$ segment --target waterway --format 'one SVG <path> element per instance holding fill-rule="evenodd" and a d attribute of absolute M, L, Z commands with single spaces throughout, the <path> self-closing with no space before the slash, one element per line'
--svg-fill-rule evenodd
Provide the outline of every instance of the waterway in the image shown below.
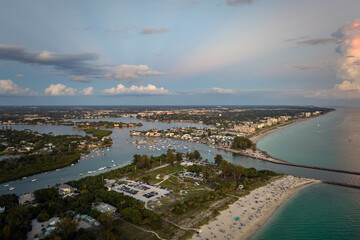
<path fill-rule="evenodd" d="M 130 137 L 129 132 L 133 128 L 120 128 L 118 129 L 113 129 L 111 136 L 113 140 L 113 146 L 108 149 L 102 149 L 89 155 L 81 160 L 73 166 L 64 167 L 59 171 L 51 171 L 28 177 L 24 179 L 3 183 L 0 187 L 0 194 L 13 193 L 20 194 L 55 185 L 56 184 L 78 179 L 82 177 L 96 174 L 126 165 L 131 161 L 134 154 L 147 154 L 156 156 L 166 152 L 167 148 L 163 149 L 159 143 L 157 149 L 154 151 L 142 146 L 139 151 L 133 141 L 143 139 L 140 137 Z M 360 176 L 340 173 L 330 172 L 312 169 L 306 169 L 289 166 L 279 165 L 215 149 L 202 144 L 186 142 L 179 140 L 166 139 L 166 143 L 161 144 L 165 146 L 170 145 L 180 151 L 185 152 L 191 150 L 198 150 L 204 158 L 213 161 L 214 154 L 221 154 L 227 160 L 235 164 L 239 164 L 245 167 L 254 167 L 257 169 L 265 169 L 272 170 L 277 172 L 336 182 L 351 184 L 360 186 Z M 133 122 L 141 122 L 144 126 L 136 128 L 137 130 L 160 129 L 167 129 L 173 127 L 187 127 L 191 126 L 204 127 L 200 124 L 181 123 L 145 122 L 132 118 L 109 118 L 107 119 L 94 119 L 90 121 L 108 120 L 109 121 L 119 121 L 128 123 Z M 70 126 L 34 125 L 13 125 L 12 129 L 29 129 L 37 131 L 41 133 L 66 134 L 72 134 L 85 135 L 84 131 L 80 130 L 75 130 Z M 102 171 L 97 170 L 103 166 L 110 167 Z M 10 192 L 8 187 L 16 188 Z M 96 171 L 96 173 L 88 173 L 88 171 Z M 3 186 L 8 183 L 10 186 Z M 73 120 L 77 122 L 83 120 Z M 36 178 L 36 182 L 31 181 Z M 273 135 L 269 135 L 267 138 Z"/>
<path fill-rule="evenodd" d="M 360 190 L 325 184 L 317 184 L 302 190 L 295 195 L 278 210 L 270 221 L 256 234 L 255 239 L 360 239 Z M 360 171 L 358 158 L 360 149 L 359 147 L 360 113 L 359 109 L 339 109 L 339 110 L 321 117 L 312 119 L 281 130 L 262 139 L 258 144 L 260 148 L 281 159 L 291 162 L 331 168 Z M 115 142 L 111 148 L 95 152 L 74 165 L 63 168 L 59 171 L 52 171 L 35 175 L 23 180 L 17 180 L 6 183 L 15 188 L 11 193 L 3 183 L 0 187 L 0 194 L 14 193 L 20 194 L 75 179 L 89 175 L 88 171 L 98 171 L 94 174 L 102 173 L 98 168 L 115 164 L 119 167 L 123 166 L 131 161 L 134 154 L 143 154 L 158 155 L 166 152 L 167 148 L 163 149 L 160 145 L 176 147 L 178 151 L 184 152 L 197 149 L 203 157 L 213 161 L 213 154 L 222 154 L 225 159 L 233 163 L 258 169 L 269 169 L 277 172 L 336 182 L 352 184 L 360 186 L 360 176 L 280 165 L 210 148 L 206 145 L 166 139 L 166 143 L 155 144 L 159 150 L 152 151 L 143 146 L 139 150 L 132 142 L 143 138 L 129 136 L 129 128 L 113 129 L 112 137 Z M 145 122 L 130 118 L 117 118 L 115 119 L 95 119 L 91 121 L 103 120 L 128 122 L 142 122 L 144 126 L 135 129 L 139 130 L 158 129 L 166 129 L 174 127 L 204 126 L 200 124 L 177 123 Z M 20 125 L 11 127 L 15 129 L 28 129 L 35 130 L 41 133 L 66 134 L 75 134 L 84 135 L 83 131 L 73 129 L 69 126 L 39 126 Z M 113 167 L 104 171 L 115 169 Z M 34 178 L 37 182 L 31 182 Z"/>

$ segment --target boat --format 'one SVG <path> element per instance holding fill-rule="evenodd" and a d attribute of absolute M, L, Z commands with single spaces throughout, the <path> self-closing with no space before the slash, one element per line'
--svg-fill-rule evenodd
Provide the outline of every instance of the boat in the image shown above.
<path fill-rule="evenodd" d="M 56 169 L 57 172 L 61 170 L 60 169 Z"/>
<path fill-rule="evenodd" d="M 8 187 L 9 185 L 10 184 L 5 184 L 4 187 Z"/>
<path fill-rule="evenodd" d="M 73 162 L 71 165 L 72 166 L 74 166 Z"/>
<path fill-rule="evenodd" d="M 84 174 L 82 173 L 78 174 L 81 176 Z"/>
<path fill-rule="evenodd" d="M 28 177 L 24 177 L 22 179 L 24 180 Z"/>
<path fill-rule="evenodd" d="M 38 179 L 32 179 L 32 182 L 34 182 Z"/>
<path fill-rule="evenodd" d="M 9 190 L 10 191 L 14 190 L 16 188 L 14 187 L 10 187 Z"/>

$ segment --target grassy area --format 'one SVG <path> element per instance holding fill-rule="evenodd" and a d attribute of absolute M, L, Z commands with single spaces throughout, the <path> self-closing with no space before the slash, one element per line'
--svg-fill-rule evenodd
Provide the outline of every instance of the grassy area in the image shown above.
<path fill-rule="evenodd" d="M 140 230 L 139 228 L 135 227 L 131 224 L 127 223 L 126 221 L 122 221 L 120 225 L 119 224 L 118 229 L 121 233 L 121 238 L 119 239 L 130 240 L 145 239 L 154 240 L 158 239 L 154 234 Z"/>
<path fill-rule="evenodd" d="M 153 209 L 160 214 L 168 210 L 170 206 L 177 202 L 182 202 L 197 196 L 199 196 L 206 192 L 211 191 L 211 185 L 200 182 L 199 181 L 199 185 L 194 184 L 195 182 L 190 180 L 186 182 L 186 184 L 180 182 L 178 178 L 178 173 L 187 169 L 185 167 L 178 165 L 174 165 L 155 170 L 144 174 L 137 177 L 138 180 L 147 179 L 152 184 L 158 184 L 163 187 L 172 189 L 175 193 L 160 199 L 154 202 L 148 204 L 148 208 L 149 207 Z M 156 179 L 156 176 L 161 175 L 161 173 L 164 178 L 166 175 L 167 179 L 166 180 L 162 179 Z"/>

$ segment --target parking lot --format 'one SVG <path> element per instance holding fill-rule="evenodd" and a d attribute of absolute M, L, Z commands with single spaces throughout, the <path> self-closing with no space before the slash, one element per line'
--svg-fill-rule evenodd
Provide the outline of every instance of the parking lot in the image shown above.
<path fill-rule="evenodd" d="M 119 184 L 114 184 L 108 189 L 116 192 L 123 193 L 126 195 L 131 196 L 140 201 L 149 203 L 153 201 L 161 198 L 171 194 L 174 192 L 170 189 L 169 189 L 156 185 L 147 184 L 140 181 L 123 180 L 118 183 Z"/>

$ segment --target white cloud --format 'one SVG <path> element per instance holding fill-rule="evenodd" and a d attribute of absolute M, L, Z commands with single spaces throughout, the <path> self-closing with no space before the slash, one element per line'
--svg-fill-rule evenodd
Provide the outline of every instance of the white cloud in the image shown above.
<path fill-rule="evenodd" d="M 336 51 L 342 54 L 338 61 L 337 72 L 337 77 L 342 80 L 342 83 L 336 84 L 333 88 L 324 90 L 319 90 L 309 97 L 321 98 L 325 98 L 348 99 L 360 98 L 360 20 L 355 20 L 357 21 L 349 22 L 342 27 L 335 33 L 331 35 L 336 41 L 339 46 Z"/>
<path fill-rule="evenodd" d="M 103 93 L 107 95 L 162 95 L 171 94 L 171 92 L 166 89 L 162 88 L 164 87 L 158 88 L 153 85 L 149 84 L 146 86 L 138 86 L 132 85 L 132 86 L 128 88 L 126 87 L 122 84 L 118 84 L 116 87 L 104 90 Z"/>
<path fill-rule="evenodd" d="M 228 94 L 232 94 L 236 93 L 236 91 L 232 89 L 226 89 L 220 88 L 214 87 L 216 88 L 212 88 L 211 91 L 211 92 L 215 93 Z"/>
<path fill-rule="evenodd" d="M 22 96 L 36 95 L 37 93 L 28 88 L 22 88 L 20 87 L 12 81 L 10 80 L 0 80 L 0 95 L 24 95 Z"/>
<path fill-rule="evenodd" d="M 45 90 L 45 95 L 54 96 L 64 96 L 66 95 L 73 96 L 76 94 L 77 90 L 73 88 L 69 87 L 65 87 L 67 86 L 63 84 L 52 84 L 47 88 Z"/>
<path fill-rule="evenodd" d="M 107 78 L 114 78 L 120 80 L 124 80 L 129 79 L 133 80 L 139 78 L 139 76 L 145 76 L 162 75 L 163 73 L 150 69 L 147 65 L 121 65 L 117 68 L 116 68 L 114 72 L 115 72 L 114 76 L 109 73 L 104 76 Z"/>
<path fill-rule="evenodd" d="M 329 99 L 353 99 L 360 98 L 360 85 L 356 83 L 348 81 L 344 81 L 340 84 L 336 84 L 332 89 L 320 90 L 315 93 L 315 94 L 309 96 L 311 97 Z"/>
<path fill-rule="evenodd" d="M 82 95 L 93 95 L 93 87 L 89 87 L 85 88 L 81 91 Z"/>

